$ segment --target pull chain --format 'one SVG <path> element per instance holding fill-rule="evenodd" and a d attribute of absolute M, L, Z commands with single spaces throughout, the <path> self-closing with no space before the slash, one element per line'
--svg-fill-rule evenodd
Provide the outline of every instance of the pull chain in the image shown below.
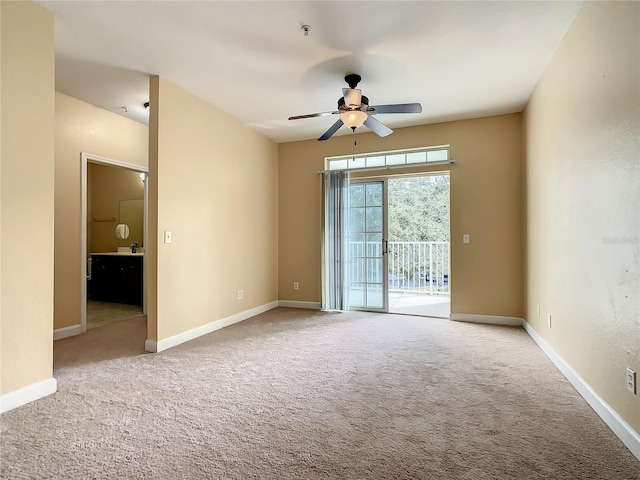
<path fill-rule="evenodd" d="M 355 161 L 355 148 L 357 143 L 356 138 L 356 129 L 354 128 L 352 129 L 353 133 L 353 137 L 352 154 L 352 161 Z"/>

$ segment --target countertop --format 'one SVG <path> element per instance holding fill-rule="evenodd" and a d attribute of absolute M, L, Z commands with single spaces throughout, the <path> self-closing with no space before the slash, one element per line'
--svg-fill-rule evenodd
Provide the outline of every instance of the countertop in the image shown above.
<path fill-rule="evenodd" d="M 91 256 L 143 256 L 145 252 L 138 252 L 134 253 L 128 252 L 104 252 L 100 253 L 90 253 Z"/>

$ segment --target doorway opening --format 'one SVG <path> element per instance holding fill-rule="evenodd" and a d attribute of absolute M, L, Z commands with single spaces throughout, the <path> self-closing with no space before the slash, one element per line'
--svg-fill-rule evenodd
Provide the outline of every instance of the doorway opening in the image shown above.
<path fill-rule="evenodd" d="M 81 292 L 81 328 L 84 333 L 89 329 L 146 315 L 146 292 L 144 243 L 147 236 L 147 168 L 106 158 L 82 153 L 82 212 L 81 267 L 82 271 Z"/>
<path fill-rule="evenodd" d="M 447 318 L 450 314 L 450 185 L 448 173 L 438 173 L 424 176 L 392 177 L 388 180 L 388 267 L 389 312 Z"/>
<path fill-rule="evenodd" d="M 433 317 L 450 318 L 450 227 L 449 172 L 426 175 L 390 177 L 376 181 L 366 180 L 352 182 L 350 186 L 349 225 L 349 308 Z"/>

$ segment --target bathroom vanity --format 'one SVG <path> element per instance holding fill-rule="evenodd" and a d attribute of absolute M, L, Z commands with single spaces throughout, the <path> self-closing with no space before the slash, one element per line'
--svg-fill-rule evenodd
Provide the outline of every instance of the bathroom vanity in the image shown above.
<path fill-rule="evenodd" d="M 144 253 L 115 252 L 107 253 L 91 253 L 91 286 L 92 298 L 101 301 L 143 306 L 143 259 Z"/>

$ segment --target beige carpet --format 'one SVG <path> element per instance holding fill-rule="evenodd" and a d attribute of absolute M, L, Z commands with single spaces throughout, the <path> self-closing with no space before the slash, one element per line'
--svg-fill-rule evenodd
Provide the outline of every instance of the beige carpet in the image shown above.
<path fill-rule="evenodd" d="M 258 479 L 640 479 L 640 465 L 521 329 L 460 323 L 408 316 L 361 313 L 327 313 L 289 309 L 278 309 L 159 354 L 144 354 L 144 319 L 115 323 L 55 343 L 55 376 L 59 382 L 59 393 L 1 415 L 1 479 Z"/>

